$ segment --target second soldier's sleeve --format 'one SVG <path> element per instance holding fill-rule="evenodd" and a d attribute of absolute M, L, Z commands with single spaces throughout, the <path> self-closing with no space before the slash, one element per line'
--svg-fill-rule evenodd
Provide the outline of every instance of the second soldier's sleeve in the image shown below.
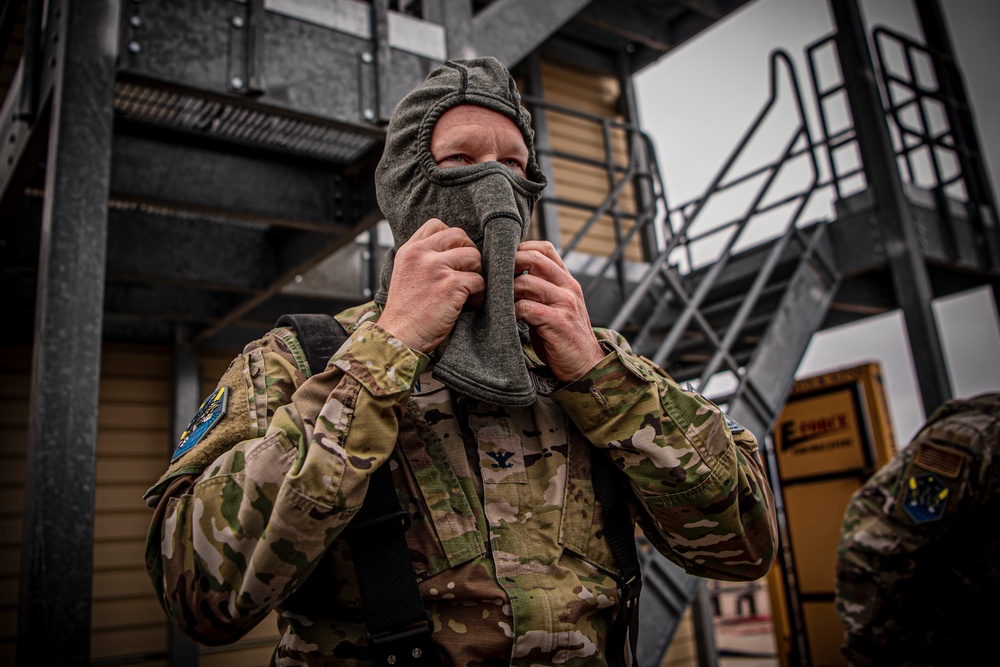
<path fill-rule="evenodd" d="M 904 661 L 905 650 L 919 651 L 933 625 L 932 614 L 924 612 L 929 595 L 918 569 L 934 567 L 939 550 L 945 547 L 950 526 L 966 514 L 975 495 L 968 492 L 968 475 L 978 468 L 976 448 L 981 443 L 970 429 L 968 433 L 961 423 L 946 420 L 929 426 L 854 493 L 845 511 L 837 552 L 835 608 L 846 628 L 845 656 L 857 667 Z M 964 445 L 951 444 L 952 439 Z"/>

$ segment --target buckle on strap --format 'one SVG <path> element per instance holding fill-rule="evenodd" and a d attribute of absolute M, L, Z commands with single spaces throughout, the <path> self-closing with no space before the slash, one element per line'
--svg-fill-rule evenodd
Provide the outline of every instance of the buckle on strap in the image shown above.
<path fill-rule="evenodd" d="M 373 661 L 376 666 L 398 667 L 428 667 L 442 664 L 432 637 L 432 622 L 429 612 L 424 620 L 416 622 L 410 626 L 402 629 L 382 632 L 373 634 L 366 629 L 366 637 Z"/>
<path fill-rule="evenodd" d="M 642 584 L 640 573 L 638 571 L 626 581 L 622 582 L 619 587 L 621 604 L 627 609 L 632 609 L 638 600 L 641 592 Z"/>

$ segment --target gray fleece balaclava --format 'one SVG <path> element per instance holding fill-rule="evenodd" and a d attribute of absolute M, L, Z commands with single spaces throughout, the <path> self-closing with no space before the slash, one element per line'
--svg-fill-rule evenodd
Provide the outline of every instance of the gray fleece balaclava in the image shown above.
<path fill-rule="evenodd" d="M 393 233 L 394 247 L 387 255 L 375 300 L 384 305 L 391 276 L 395 251 L 428 219 L 437 217 L 449 226 L 463 228 L 481 252 L 486 291 L 483 308 L 462 311 L 432 373 L 446 385 L 463 394 L 499 405 L 522 406 L 533 403 L 535 392 L 524 362 L 513 302 L 514 259 L 517 246 L 526 237 L 534 203 L 547 183 L 537 164 L 529 113 L 520 105 L 520 97 L 509 71 L 493 57 L 449 61 L 435 70 L 397 105 L 388 126 L 385 150 L 374 175 L 378 203 Z M 520 129 L 529 152 L 524 178 L 495 161 L 446 169 L 439 168 L 430 151 L 430 140 L 436 122 L 445 111 L 461 104 L 473 104 L 505 115 Z"/>

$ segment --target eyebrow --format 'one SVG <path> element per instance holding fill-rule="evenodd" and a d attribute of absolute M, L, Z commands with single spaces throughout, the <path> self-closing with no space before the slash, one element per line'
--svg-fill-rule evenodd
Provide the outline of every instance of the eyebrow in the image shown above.
<path fill-rule="evenodd" d="M 455 133 L 446 141 L 430 141 L 430 148 L 432 152 L 451 154 L 461 152 L 473 152 L 493 147 L 473 125 L 462 128 L 459 132 Z M 518 132 L 517 136 L 520 141 L 503 138 L 497 147 L 501 157 L 516 157 L 526 162 L 530 153 L 522 137 Z"/>

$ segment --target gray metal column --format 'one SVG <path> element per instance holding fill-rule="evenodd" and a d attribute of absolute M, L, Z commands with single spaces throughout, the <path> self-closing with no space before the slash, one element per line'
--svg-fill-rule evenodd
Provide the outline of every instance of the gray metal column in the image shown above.
<path fill-rule="evenodd" d="M 650 162 L 652 157 L 646 149 L 643 138 L 636 133 L 629 132 L 630 164 L 635 166 L 634 184 L 637 210 L 640 215 L 648 213 L 652 216 L 641 233 L 641 237 L 646 258 L 654 258 L 661 249 L 657 244 L 655 213 L 656 203 L 652 178 L 653 174 Z M 621 90 L 626 123 L 636 128 L 641 127 L 635 88 L 628 56 L 625 52 L 618 54 L 616 63 L 618 80 Z"/>
<path fill-rule="evenodd" d="M 44 68 L 53 77 L 38 285 L 25 475 L 25 489 L 17 647 L 17 665 L 89 665 L 91 622 L 95 466 L 107 223 L 107 206 L 112 138 L 113 92 L 118 21 L 117 0 L 52 0 L 48 5 Z"/>
<path fill-rule="evenodd" d="M 178 327 L 174 349 L 173 380 L 172 425 L 171 451 L 167 453 L 168 458 L 172 453 L 173 448 L 197 411 L 201 398 L 201 378 L 198 347 L 190 342 L 191 332 L 184 327 Z M 197 644 L 181 632 L 177 626 L 170 622 L 168 632 L 169 667 L 198 667 L 199 657 Z"/>
<path fill-rule="evenodd" d="M 556 186 L 554 180 L 554 164 L 552 154 L 547 110 L 543 107 L 527 102 L 532 118 L 532 124 L 535 132 L 534 141 L 537 156 L 538 166 L 548 179 L 548 184 L 540 202 L 539 217 L 541 238 L 550 241 L 558 252 L 562 249 L 562 242 L 559 226 L 558 206 L 552 201 L 556 196 Z M 539 54 L 535 52 L 527 57 L 522 67 L 525 77 L 525 93 L 528 97 L 544 100 L 544 91 Z"/>
<path fill-rule="evenodd" d="M 925 413 L 929 414 L 942 403 L 953 396 L 931 303 L 933 294 L 927 269 L 912 222 L 911 207 L 904 193 L 868 44 L 865 26 L 857 0 L 830 0 L 829 4 L 837 26 L 836 43 L 865 173 L 897 302 L 902 309 Z"/>
<path fill-rule="evenodd" d="M 956 153 L 964 179 L 970 203 L 969 214 L 979 225 L 983 234 L 984 248 L 990 268 L 995 271 L 1000 270 L 1000 231 L 998 227 L 997 208 L 988 168 L 985 162 L 971 106 L 955 56 L 945 19 L 938 0 L 916 0 L 915 4 L 927 46 L 934 55 L 932 61 L 939 87 L 946 98 L 954 103 L 945 107 L 949 123 L 957 148 Z"/>

